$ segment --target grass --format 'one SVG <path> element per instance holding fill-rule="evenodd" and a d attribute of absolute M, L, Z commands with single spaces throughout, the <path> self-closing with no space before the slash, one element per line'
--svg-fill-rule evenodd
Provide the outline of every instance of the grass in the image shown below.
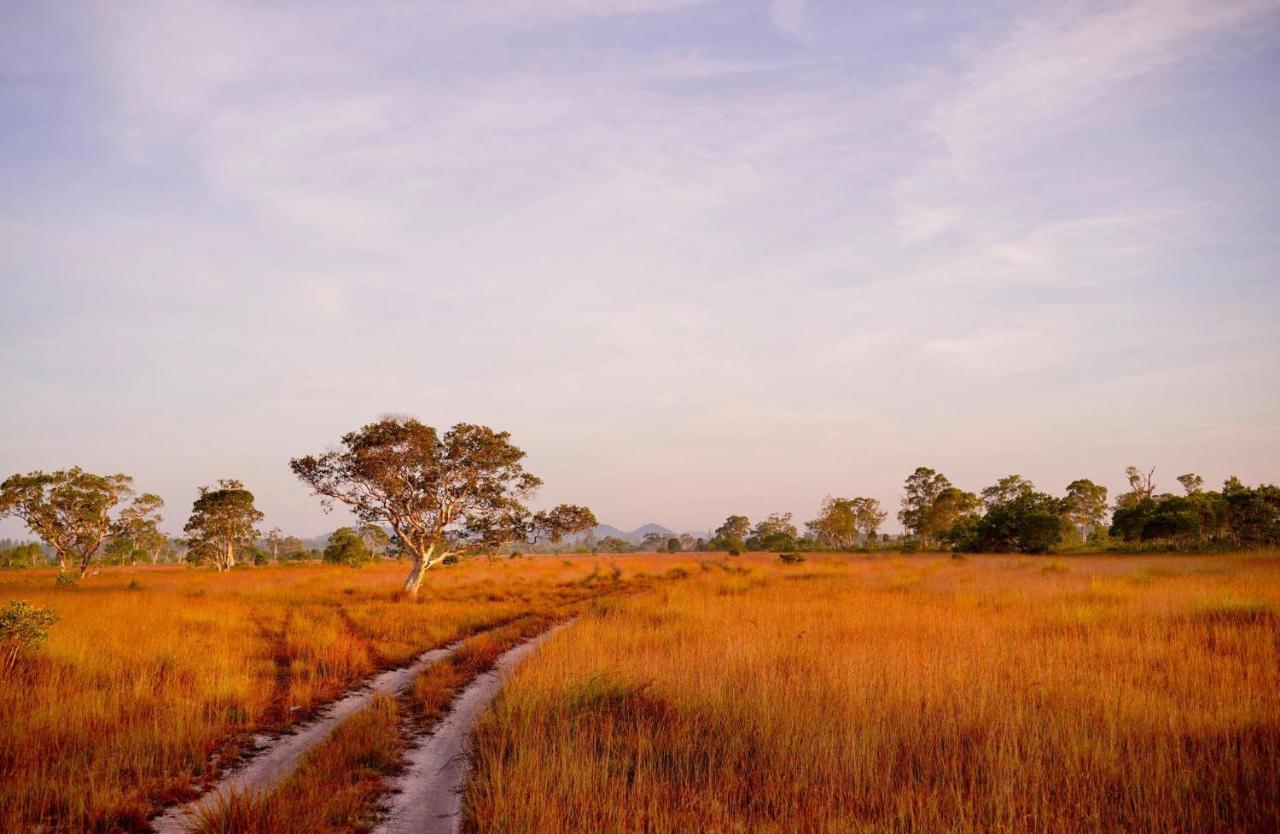
<path fill-rule="evenodd" d="M 405 565 L 379 564 L 360 569 L 314 565 L 245 569 L 223 574 L 172 566 L 112 568 L 70 587 L 55 586 L 53 571 L 0 571 L 0 606 L 15 598 L 54 608 L 61 617 L 46 647 L 0 681 L 0 831 L 140 831 L 164 805 L 193 798 L 201 787 L 250 746 L 254 733 L 279 731 L 308 716 L 378 670 L 406 663 L 420 652 L 533 612 L 542 612 L 630 585 L 636 572 L 653 567 L 643 559 L 616 560 L 627 575 L 600 568 L 613 560 L 588 557 L 577 559 L 473 560 L 431 573 L 417 602 L 398 593 Z"/>
<path fill-rule="evenodd" d="M 975 556 L 963 562 L 927 555 L 889 560 L 810 556 L 802 581 L 770 555 L 742 557 L 747 575 L 707 569 L 643 595 L 592 610 L 573 627 L 573 639 L 551 642 L 522 667 L 476 730 L 474 772 L 467 791 L 468 832 L 861 832 L 1276 831 L 1280 820 L 1280 558 L 1258 557 L 1076 557 L 1010 562 L 1008 557 Z"/>
<path fill-rule="evenodd" d="M 414 733 L 428 733 L 447 712 L 452 701 L 472 679 L 490 669 L 505 651 L 554 625 L 564 615 L 534 614 L 467 639 L 447 658 L 430 666 L 417 676 L 411 688 L 398 699 L 380 696 L 370 706 L 346 719 L 329 739 L 309 751 L 295 773 L 265 795 L 239 796 L 203 815 L 196 834 L 336 834 L 368 831 L 377 819 L 378 800 L 388 789 L 387 779 L 399 771 L 400 758 L 406 746 L 403 727 Z"/>

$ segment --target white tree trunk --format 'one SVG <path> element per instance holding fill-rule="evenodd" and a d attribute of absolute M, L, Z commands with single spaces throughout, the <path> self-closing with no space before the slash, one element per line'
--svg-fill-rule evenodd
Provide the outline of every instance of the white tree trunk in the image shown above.
<path fill-rule="evenodd" d="M 448 550 L 435 554 L 435 545 L 431 545 L 422 553 L 415 553 L 412 566 L 403 589 L 411 596 L 416 597 L 425 577 L 425 572 L 439 563 L 450 554 Z"/>

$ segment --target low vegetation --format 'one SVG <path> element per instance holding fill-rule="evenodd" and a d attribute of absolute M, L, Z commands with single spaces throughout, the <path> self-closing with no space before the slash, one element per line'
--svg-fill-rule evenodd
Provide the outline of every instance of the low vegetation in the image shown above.
<path fill-rule="evenodd" d="M 396 590 L 404 566 L 389 561 L 354 570 L 346 566 L 282 566 L 214 572 L 174 566 L 145 566 L 104 569 L 94 582 L 55 586 L 50 569 L 15 571 L 0 575 L 0 601 L 22 599 L 34 609 L 55 609 L 61 618 L 39 652 L 27 652 L 0 683 L 0 831 L 140 831 L 163 804 L 191 799 L 202 785 L 249 747 L 254 734 L 287 728 L 379 670 L 403 664 L 424 650 L 530 614 L 560 610 L 564 605 L 626 588 L 653 566 L 641 559 L 624 565 L 618 576 L 597 569 L 595 556 L 584 559 L 473 560 L 434 572 L 416 602 Z"/>
<path fill-rule="evenodd" d="M 1247 557 L 1064 557 L 1054 562 L 1015 556 L 812 557 L 800 568 L 763 555 L 724 559 L 654 592 L 595 607 L 574 626 L 574 639 L 550 643 L 520 670 L 478 728 L 467 805 L 470 832 L 672 831 L 843 832 L 1275 831 L 1280 828 L 1280 624 L 1280 556 L 1270 553 Z"/>

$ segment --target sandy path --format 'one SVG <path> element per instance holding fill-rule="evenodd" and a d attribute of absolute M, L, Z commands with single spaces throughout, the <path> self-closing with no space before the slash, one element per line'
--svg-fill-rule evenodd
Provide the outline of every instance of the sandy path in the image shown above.
<path fill-rule="evenodd" d="M 295 731 L 272 740 L 249 760 L 226 775 L 201 797 L 185 805 L 171 807 L 152 821 L 153 830 L 162 834 L 180 834 L 187 831 L 202 809 L 212 808 L 232 794 L 269 789 L 295 770 L 299 760 L 305 752 L 328 737 L 342 720 L 368 705 L 375 695 L 382 693 L 394 694 L 404 689 L 428 666 L 443 659 L 460 645 L 461 641 L 425 652 L 411 664 L 384 672 L 374 677 L 365 685 L 325 708 L 313 720 L 299 725 Z"/>
<path fill-rule="evenodd" d="M 456 700 L 450 712 L 433 731 L 407 752 L 409 765 L 405 773 L 396 779 L 393 786 L 398 792 L 391 795 L 388 815 L 373 834 L 455 834 L 462 828 L 462 790 L 470 765 L 467 755 L 467 744 L 470 732 L 479 716 L 497 694 L 504 682 L 525 658 L 554 633 L 570 625 L 569 620 L 509 650 L 499 657 L 492 669 L 474 679 Z"/>

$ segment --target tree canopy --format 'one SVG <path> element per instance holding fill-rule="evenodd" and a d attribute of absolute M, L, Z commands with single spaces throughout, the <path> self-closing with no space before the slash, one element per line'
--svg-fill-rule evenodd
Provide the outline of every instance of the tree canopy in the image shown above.
<path fill-rule="evenodd" d="M 154 527 L 154 514 L 163 503 L 157 496 L 150 494 L 139 496 L 114 520 L 111 514 L 115 508 L 133 495 L 132 478 L 124 474 L 98 475 L 74 468 L 47 473 L 38 470 L 25 475 L 15 474 L 0 484 L 0 516 L 15 516 L 25 522 L 29 530 L 55 550 L 60 572 L 65 572 L 73 561 L 82 577 L 105 542 L 111 535 L 127 535 L 148 525 Z"/>
<path fill-rule="evenodd" d="M 390 525 L 398 546 L 414 560 L 404 590 L 416 595 L 426 571 L 455 554 L 478 549 L 495 549 L 510 541 L 526 539 L 540 524 L 548 535 L 565 530 L 560 521 L 584 522 L 590 512 L 581 507 L 535 518 L 524 504 L 542 482 L 522 467 L 525 453 L 511 442 L 509 433 L 461 422 L 442 434 L 413 418 L 389 416 L 342 436 L 340 448 L 291 460 L 290 465 L 297 477 L 318 495 L 327 511 L 337 502 L 346 505 L 362 523 Z"/>

